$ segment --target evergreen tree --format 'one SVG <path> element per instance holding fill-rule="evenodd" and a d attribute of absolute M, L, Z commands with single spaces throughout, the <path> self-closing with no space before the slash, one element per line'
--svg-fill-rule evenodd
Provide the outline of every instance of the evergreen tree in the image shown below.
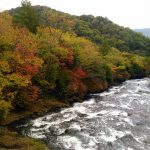
<path fill-rule="evenodd" d="M 17 23 L 28 28 L 31 32 L 36 33 L 37 29 L 36 29 L 39 24 L 39 19 L 37 11 L 32 6 L 30 2 L 31 1 L 26 0 L 22 0 L 21 5 L 22 7 L 19 9 L 18 10 L 13 16 L 14 19 L 14 23 Z"/>

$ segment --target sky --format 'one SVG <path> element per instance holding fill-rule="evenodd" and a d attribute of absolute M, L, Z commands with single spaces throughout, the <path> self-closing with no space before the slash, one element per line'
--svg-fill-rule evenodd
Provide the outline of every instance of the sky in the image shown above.
<path fill-rule="evenodd" d="M 54 9 L 68 13 L 73 15 L 77 15 L 90 14 L 96 16 L 101 16 L 106 17 L 115 23 L 116 23 L 122 26 L 132 28 L 130 29 L 150 28 L 150 0 L 30 0 L 33 6 L 34 5 L 41 5 L 50 7 Z M 0 11 L 2 10 L 6 10 L 20 6 L 21 0 L 0 0 Z"/>

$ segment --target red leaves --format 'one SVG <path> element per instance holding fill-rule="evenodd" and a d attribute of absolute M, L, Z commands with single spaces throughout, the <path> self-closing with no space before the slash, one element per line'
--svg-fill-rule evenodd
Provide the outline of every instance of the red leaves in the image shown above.
<path fill-rule="evenodd" d="M 37 74 L 42 64 L 42 60 L 36 56 L 37 52 L 38 46 L 37 48 L 36 40 L 27 32 L 24 33 L 24 31 L 22 28 L 24 34 L 23 34 L 21 38 L 19 34 L 20 39 L 18 39 L 18 44 L 17 42 L 16 47 L 14 53 L 14 57 L 17 63 L 16 64 L 16 70 L 19 74 L 24 76 L 24 75 L 31 79 L 33 76 Z"/>
<path fill-rule="evenodd" d="M 31 75 L 29 76 L 33 76 L 37 74 L 39 70 L 39 66 L 35 65 L 28 64 L 24 66 L 24 70 L 29 74 Z"/>
<path fill-rule="evenodd" d="M 31 78 L 38 73 L 39 69 L 40 69 L 38 65 L 27 64 L 23 64 L 19 66 L 17 66 L 17 71 L 19 74 L 27 76 Z"/>
<path fill-rule="evenodd" d="M 81 67 L 78 67 L 73 70 L 73 76 L 76 78 L 80 78 L 78 79 L 84 78 L 86 74 L 85 73 L 82 69 Z"/>
<path fill-rule="evenodd" d="M 70 91 L 74 94 L 76 94 L 81 97 L 83 97 L 86 91 L 86 87 L 83 83 L 82 80 L 85 76 L 86 74 L 82 69 L 80 66 L 75 68 L 74 68 L 71 74 L 72 81 L 71 82 L 69 86 Z"/>

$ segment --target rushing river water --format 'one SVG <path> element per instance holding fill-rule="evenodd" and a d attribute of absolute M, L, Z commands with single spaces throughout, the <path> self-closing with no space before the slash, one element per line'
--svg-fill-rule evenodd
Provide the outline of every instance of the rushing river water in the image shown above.
<path fill-rule="evenodd" d="M 58 113 L 48 114 L 43 117 L 33 120 L 22 126 L 22 132 L 27 135 L 34 138 L 39 138 L 45 140 L 49 146 L 52 146 L 54 150 L 150 150 L 150 79 L 146 78 L 144 79 L 139 79 L 126 81 L 122 85 L 113 87 L 108 91 L 98 94 L 93 94 L 91 99 L 82 103 L 75 103 L 73 107 L 69 108 L 63 109 Z"/>

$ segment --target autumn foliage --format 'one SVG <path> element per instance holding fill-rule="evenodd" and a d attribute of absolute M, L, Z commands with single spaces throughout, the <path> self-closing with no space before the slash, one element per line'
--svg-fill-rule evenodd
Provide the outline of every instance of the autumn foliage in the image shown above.
<path fill-rule="evenodd" d="M 149 66 L 149 57 L 145 57 L 125 52 L 121 52 L 117 49 L 104 44 L 100 46 L 83 37 L 78 37 L 75 33 L 69 32 L 74 26 L 74 22 L 69 18 L 57 18 L 45 10 L 45 16 L 49 22 L 49 26 L 39 26 L 37 24 L 32 28 L 23 24 L 20 26 L 21 20 L 18 20 L 20 23 L 14 22 L 12 16 L 5 12 L 0 13 L 0 118 L 1 120 L 6 118 L 10 111 L 19 111 L 26 110 L 33 105 L 38 102 L 39 99 L 42 99 L 44 104 L 45 99 L 49 100 L 54 97 L 64 100 L 70 99 L 73 97 L 83 98 L 87 92 L 96 92 L 104 90 L 110 85 L 117 82 L 123 81 L 130 78 L 142 77 L 149 73 L 150 69 Z M 62 30 L 56 29 L 61 26 L 60 19 L 62 19 Z M 107 48 L 107 53 L 103 52 Z M 56 24 L 56 28 L 52 28 Z M 69 23 L 69 27 L 65 25 Z"/>

